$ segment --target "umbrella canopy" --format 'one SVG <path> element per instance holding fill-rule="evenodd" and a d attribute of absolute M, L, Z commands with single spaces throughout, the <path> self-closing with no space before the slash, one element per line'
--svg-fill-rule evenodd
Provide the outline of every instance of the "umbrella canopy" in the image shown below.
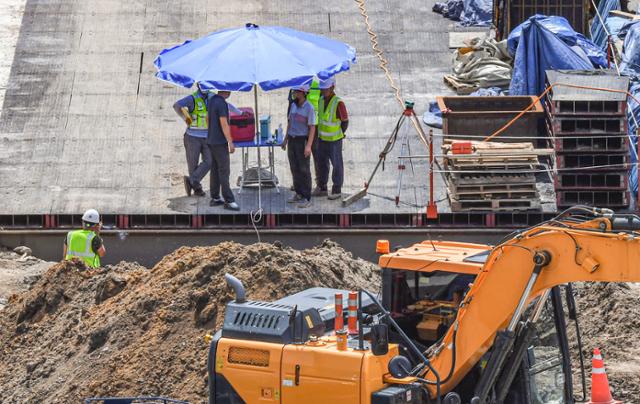
<path fill-rule="evenodd" d="M 201 82 L 205 88 L 234 91 L 249 91 L 257 84 L 265 91 L 307 83 L 315 76 L 321 79 L 325 79 L 350 68 L 350 64 L 356 61 L 355 49 L 344 43 L 320 36 L 277 26 L 259 27 L 254 24 L 248 24 L 243 28 L 218 31 L 201 38 L 162 51 L 154 62 L 157 69 L 156 77 L 183 87 L 189 88 L 196 82 Z"/>

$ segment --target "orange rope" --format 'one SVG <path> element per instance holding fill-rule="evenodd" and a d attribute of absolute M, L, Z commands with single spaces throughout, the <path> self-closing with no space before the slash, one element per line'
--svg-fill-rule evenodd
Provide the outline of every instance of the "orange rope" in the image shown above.
<path fill-rule="evenodd" d="M 507 129 L 516 121 L 520 118 L 527 112 L 533 108 L 547 93 L 555 87 L 565 87 L 601 91 L 619 93 L 625 94 L 632 98 L 634 101 L 640 105 L 640 101 L 628 91 L 594 87 L 573 85 L 569 84 L 557 83 L 546 88 L 540 96 L 536 97 L 532 104 L 523 110 L 515 117 L 510 121 L 502 127 L 492 134 L 484 139 L 483 142 L 489 141 L 503 132 Z"/>

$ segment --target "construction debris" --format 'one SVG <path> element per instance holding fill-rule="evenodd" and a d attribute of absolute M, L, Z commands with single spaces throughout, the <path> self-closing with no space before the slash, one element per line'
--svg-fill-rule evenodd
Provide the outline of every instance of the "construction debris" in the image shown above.
<path fill-rule="evenodd" d="M 449 85 L 460 95 L 467 95 L 481 88 L 488 88 L 493 87 L 508 88 L 511 81 L 511 58 L 508 52 L 506 41 L 497 42 L 493 39 L 477 37 L 471 40 L 468 47 L 458 49 L 454 52 L 452 64 L 452 74 L 444 75 L 444 81 Z"/>
<path fill-rule="evenodd" d="M 298 251 L 276 243 L 245 246 L 229 241 L 214 247 L 182 247 L 166 257 L 151 269 L 127 262 L 91 271 L 80 262 L 65 262 L 52 266 L 28 292 L 11 296 L 5 310 L 0 313 L 0 402 L 25 402 L 70 403 L 92 396 L 124 396 L 159 395 L 200 402 L 207 397 L 206 359 L 208 347 L 202 338 L 220 326 L 224 316 L 224 305 L 234 298 L 223 279 L 227 272 L 244 281 L 249 299 L 272 301 L 313 286 L 323 286 L 348 289 L 361 287 L 376 292 L 380 283 L 377 266 L 354 257 L 332 241 L 325 241 L 322 245 L 308 250 Z"/>
<path fill-rule="evenodd" d="M 454 141 L 443 145 L 444 163 L 452 211 L 488 210 L 492 211 L 541 209 L 540 198 L 537 191 L 535 176 L 533 172 L 539 165 L 538 155 L 551 153 L 549 150 L 535 150 L 532 143 L 513 143 Z"/>

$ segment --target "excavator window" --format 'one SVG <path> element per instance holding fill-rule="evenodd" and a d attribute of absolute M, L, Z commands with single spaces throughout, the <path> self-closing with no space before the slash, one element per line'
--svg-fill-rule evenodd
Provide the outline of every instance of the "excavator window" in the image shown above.
<path fill-rule="evenodd" d="M 392 315 L 396 321 L 413 340 L 425 345 L 429 345 L 438 340 L 446 331 L 455 317 L 458 307 L 475 276 L 441 271 L 436 271 L 427 273 L 410 271 L 394 270 L 391 277 L 391 297 L 390 302 Z"/>

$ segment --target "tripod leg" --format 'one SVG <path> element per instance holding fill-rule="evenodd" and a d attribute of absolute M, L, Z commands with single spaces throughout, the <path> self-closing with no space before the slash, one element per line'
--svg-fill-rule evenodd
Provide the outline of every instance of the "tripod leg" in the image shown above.
<path fill-rule="evenodd" d="M 389 137 L 385 146 L 385 147 L 379 156 L 379 159 L 375 167 L 368 180 L 365 184 L 363 189 L 347 197 L 342 200 L 342 206 L 346 207 L 352 204 L 366 196 L 369 187 L 373 179 L 379 168 L 386 158 L 386 156 L 393 148 L 397 139 L 398 131 L 405 119 L 405 115 L 403 113 L 398 120 L 396 126 Z"/>

